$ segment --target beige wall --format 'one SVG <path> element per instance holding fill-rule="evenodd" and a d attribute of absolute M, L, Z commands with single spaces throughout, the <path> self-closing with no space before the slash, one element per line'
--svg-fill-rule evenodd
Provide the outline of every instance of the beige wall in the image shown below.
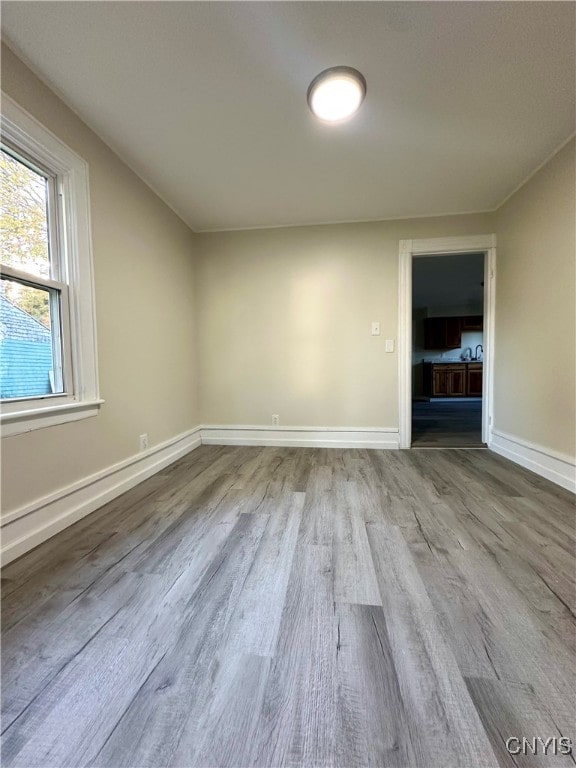
<path fill-rule="evenodd" d="M 398 427 L 398 355 L 384 353 L 385 338 L 397 339 L 398 257 L 399 239 L 492 233 L 493 223 L 489 214 L 401 221 L 204 234 L 199 236 L 199 277 L 197 298 L 199 330 L 200 406 L 204 424 L 271 424 L 271 414 L 279 413 L 281 426 Z M 381 337 L 371 337 L 371 320 L 381 322 Z"/>
<path fill-rule="evenodd" d="M 271 424 L 271 414 L 279 413 L 281 425 L 361 427 L 398 427 L 397 355 L 384 353 L 384 339 L 397 337 L 398 240 L 497 232 L 497 271 L 494 429 L 562 454 L 575 455 L 575 196 L 574 145 L 572 141 L 527 183 L 495 214 L 207 234 L 199 235 L 198 327 L 199 397 L 203 424 Z M 370 321 L 380 320 L 382 336 L 370 336 Z"/>
<path fill-rule="evenodd" d="M 575 205 L 575 149 L 573 140 L 511 198 L 497 213 L 498 262 L 496 316 L 494 428 L 569 456 L 575 456 L 575 369 L 575 307 Z"/>
<path fill-rule="evenodd" d="M 194 296 L 195 265 L 192 232 L 128 168 L 7 49 L 2 50 L 2 89 L 89 162 L 92 225 L 101 395 L 106 401 L 98 417 L 2 439 L 3 514 L 137 453 L 139 434 L 148 432 L 151 447 L 197 425 Z"/>

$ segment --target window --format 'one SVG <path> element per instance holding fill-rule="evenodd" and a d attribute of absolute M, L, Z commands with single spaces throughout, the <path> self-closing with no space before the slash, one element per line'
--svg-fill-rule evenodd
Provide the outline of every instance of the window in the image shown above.
<path fill-rule="evenodd" d="M 98 397 L 87 172 L 86 163 L 3 94 L 0 159 L 0 397 L 2 404 L 2 434 L 8 435 L 94 415 L 102 401 Z"/>
<path fill-rule="evenodd" d="M 61 251 L 58 247 L 57 178 L 48 172 L 34 166 L 6 144 L 0 149 L 0 261 L 2 272 L 0 287 L 1 334 L 0 339 L 0 396 L 2 400 L 60 395 L 70 388 L 71 379 L 69 325 L 64 326 L 63 319 L 69 316 L 68 296 L 64 266 L 60 262 Z"/>

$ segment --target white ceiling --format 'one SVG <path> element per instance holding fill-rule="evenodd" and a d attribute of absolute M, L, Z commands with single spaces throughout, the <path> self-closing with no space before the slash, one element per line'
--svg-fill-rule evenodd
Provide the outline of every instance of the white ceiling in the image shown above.
<path fill-rule="evenodd" d="M 426 307 L 434 309 L 456 307 L 482 307 L 484 292 L 484 253 L 476 254 L 454 254 L 430 257 L 430 256 L 415 258 L 413 262 L 413 309 Z"/>
<path fill-rule="evenodd" d="M 575 5 L 571 2 L 5 2 L 1 11 L 5 41 L 195 230 L 240 228 L 437 215 L 494 209 L 575 130 Z M 317 72 L 336 64 L 357 67 L 368 80 L 367 98 L 358 116 L 343 125 L 329 126 L 316 122 L 307 109 L 305 90 Z"/>

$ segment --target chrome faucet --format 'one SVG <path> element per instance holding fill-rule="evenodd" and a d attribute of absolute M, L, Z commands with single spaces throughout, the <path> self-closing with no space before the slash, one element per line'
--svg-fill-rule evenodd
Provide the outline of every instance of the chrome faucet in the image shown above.
<path fill-rule="evenodd" d="M 483 351 L 483 346 L 480 344 L 478 344 L 475 349 L 475 354 L 473 359 L 477 361 L 478 361 L 482 359 Z M 480 355 L 479 357 L 478 350 L 479 348 L 480 350 Z"/>

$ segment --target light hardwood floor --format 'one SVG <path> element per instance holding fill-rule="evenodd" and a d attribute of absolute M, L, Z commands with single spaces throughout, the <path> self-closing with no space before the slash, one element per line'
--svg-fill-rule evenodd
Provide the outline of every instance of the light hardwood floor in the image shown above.
<path fill-rule="evenodd" d="M 571 756 L 514 758 L 505 749 L 506 737 L 574 737 L 576 638 L 574 620 L 574 500 L 569 493 L 486 451 L 387 451 L 224 447 L 204 446 L 6 567 L 3 573 L 3 766 L 141 768 L 167 766 L 398 766 L 447 767 L 575 765 Z"/>

